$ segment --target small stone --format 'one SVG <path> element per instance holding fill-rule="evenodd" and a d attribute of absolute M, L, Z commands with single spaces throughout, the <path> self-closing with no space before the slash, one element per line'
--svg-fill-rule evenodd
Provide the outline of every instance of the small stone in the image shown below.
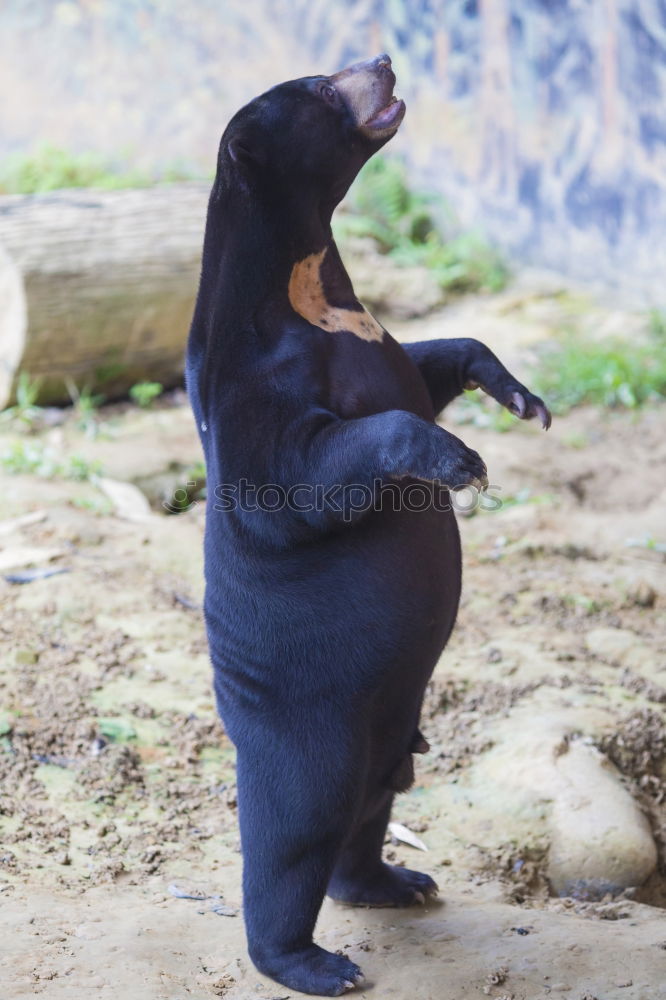
<path fill-rule="evenodd" d="M 657 599 L 657 593 L 653 587 L 645 581 L 640 581 L 627 590 L 627 602 L 632 605 L 644 608 L 653 608 Z"/>
<path fill-rule="evenodd" d="M 555 983 L 550 986 L 551 991 L 556 992 L 568 992 L 573 988 L 569 984 L 563 983 Z"/>
<path fill-rule="evenodd" d="M 38 981 L 49 981 L 54 979 L 58 977 L 58 973 L 55 969 L 51 968 L 43 968 L 36 972 L 35 975 Z"/>
<path fill-rule="evenodd" d="M 588 632 L 585 637 L 585 644 L 590 652 L 611 663 L 622 663 L 629 651 L 640 644 L 639 636 L 629 630 L 605 627 L 601 627 Z"/>
<path fill-rule="evenodd" d="M 94 926 L 94 922 L 79 924 L 74 930 L 74 936 L 83 940 L 97 940 L 103 936 L 103 931 L 98 927 Z"/>

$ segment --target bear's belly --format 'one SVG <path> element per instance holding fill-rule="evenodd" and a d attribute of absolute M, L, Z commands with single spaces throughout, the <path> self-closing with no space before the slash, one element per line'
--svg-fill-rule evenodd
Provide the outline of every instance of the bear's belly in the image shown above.
<path fill-rule="evenodd" d="M 375 511 L 353 528 L 272 557 L 222 547 L 215 565 L 208 566 L 205 606 L 210 648 L 222 716 L 242 708 L 250 710 L 298 698 L 371 694 L 385 685 L 394 693 L 404 688 L 405 692 L 421 692 L 453 627 L 460 593 L 461 571 L 459 534 L 453 513 L 445 511 Z"/>

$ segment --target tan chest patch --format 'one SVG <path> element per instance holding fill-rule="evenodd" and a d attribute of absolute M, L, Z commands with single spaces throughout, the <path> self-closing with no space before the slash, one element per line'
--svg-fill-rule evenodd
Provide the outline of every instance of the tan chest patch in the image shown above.
<path fill-rule="evenodd" d="M 320 270 L 327 248 L 319 252 L 312 254 L 293 265 L 288 287 L 289 302 L 294 311 L 313 325 L 330 332 L 348 331 L 366 341 L 381 341 L 384 333 L 383 328 L 365 308 L 360 311 L 333 306 L 327 301 L 322 282 Z"/>

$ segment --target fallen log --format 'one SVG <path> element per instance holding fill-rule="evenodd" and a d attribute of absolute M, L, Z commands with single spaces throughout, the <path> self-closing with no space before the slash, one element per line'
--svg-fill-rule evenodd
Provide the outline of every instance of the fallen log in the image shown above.
<path fill-rule="evenodd" d="M 0 408 L 13 402 L 20 372 L 40 381 L 38 403 L 57 403 L 69 401 L 68 382 L 103 393 L 107 398 L 118 397 L 139 380 L 152 380 L 171 387 L 182 380 L 184 349 L 198 283 L 203 232 L 209 184 L 189 183 L 119 191 L 65 190 L 46 194 L 0 197 Z"/>

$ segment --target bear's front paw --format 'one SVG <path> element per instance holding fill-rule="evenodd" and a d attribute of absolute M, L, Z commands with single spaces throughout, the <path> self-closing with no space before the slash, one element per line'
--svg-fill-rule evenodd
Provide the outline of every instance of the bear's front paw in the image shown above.
<path fill-rule="evenodd" d="M 504 404 L 508 410 L 520 419 L 530 419 L 536 416 L 540 421 L 543 429 L 547 430 L 551 425 L 551 415 L 549 410 L 542 400 L 537 396 L 522 388 L 511 392 L 510 393 L 507 400 Z"/>
<path fill-rule="evenodd" d="M 473 486 L 480 490 L 488 485 L 486 466 L 479 454 L 465 444 L 462 440 L 438 425 L 428 423 L 411 414 L 402 413 L 397 424 L 398 429 L 388 461 L 391 476 L 398 479 L 409 478 L 437 484 L 452 489 L 467 486 Z"/>
<path fill-rule="evenodd" d="M 479 454 L 453 435 L 448 435 L 449 439 L 444 451 L 438 458 L 433 471 L 432 479 L 441 483 L 451 489 L 467 486 L 472 486 L 480 490 L 488 486 L 487 469 L 485 463 Z"/>

